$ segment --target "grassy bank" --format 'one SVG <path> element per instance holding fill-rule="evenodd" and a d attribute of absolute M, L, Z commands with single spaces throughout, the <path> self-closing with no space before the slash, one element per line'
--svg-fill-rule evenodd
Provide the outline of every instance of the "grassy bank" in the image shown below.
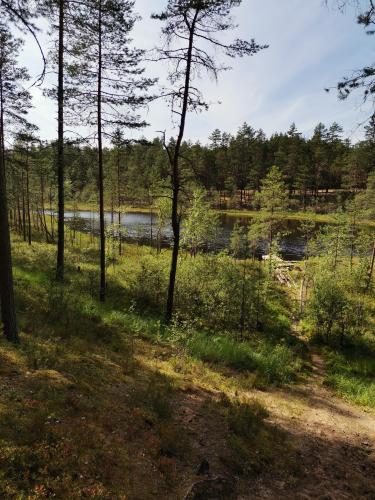
<path fill-rule="evenodd" d="M 177 410 L 186 400 L 186 394 L 202 391 L 205 401 L 200 411 L 220 429 L 228 429 L 219 438 L 227 466 L 232 472 L 247 477 L 271 465 L 283 443 L 283 437 L 265 422 L 267 413 L 259 403 L 246 396 L 233 397 L 256 387 L 287 383 L 297 378 L 302 362 L 294 360 L 296 351 L 291 347 L 281 345 L 270 359 L 271 344 L 263 340 L 240 342 L 202 333 L 192 341 L 187 339 L 185 330 L 175 325 L 170 329 L 163 328 L 159 316 L 139 312 L 132 296 L 130 282 L 142 255 L 149 255 L 150 249 L 127 244 L 124 256 L 108 267 L 108 299 L 104 305 L 97 300 L 97 249 L 89 246 L 89 237 L 82 235 L 82 247 L 68 248 L 66 284 L 62 286 L 54 282 L 55 247 L 36 242 L 31 247 L 15 238 L 13 242 L 17 307 L 21 334 L 21 346 L 12 346 L 0 339 L 0 497 L 5 498 L 123 498 L 181 498 L 187 483 L 181 482 L 185 464 L 199 462 L 192 440 L 180 438 L 186 430 Z"/>
<path fill-rule="evenodd" d="M 273 214 L 273 218 L 284 220 L 309 221 L 319 223 L 326 223 L 333 224 L 337 223 L 336 218 L 329 214 L 319 214 L 312 212 L 307 212 L 281 211 Z M 251 218 L 255 217 L 271 215 L 270 213 L 258 211 L 244 210 L 223 210 L 218 212 L 226 215 L 230 217 L 246 217 Z M 371 220 L 363 220 L 358 223 L 364 225 L 371 227 L 375 227 L 375 221 Z"/>
<path fill-rule="evenodd" d="M 98 211 L 99 209 L 97 203 L 90 203 L 80 202 L 77 204 L 70 202 L 65 202 L 65 209 L 68 211 Z M 151 209 L 155 210 L 155 208 L 146 206 L 140 207 L 130 205 L 122 207 L 122 213 L 129 212 L 150 213 Z M 105 209 L 107 212 L 111 212 L 111 206 L 106 206 Z"/>
<path fill-rule="evenodd" d="M 220 448 L 219 471 L 230 476 L 235 475 L 245 492 L 258 474 L 270 471 L 292 485 L 298 471 L 298 459 L 282 431 L 268 422 L 268 411 L 254 396 L 259 389 L 272 392 L 276 387 L 302 381 L 309 358 L 303 343 L 286 330 L 255 332 L 244 341 L 229 332 L 215 332 L 184 322 L 165 328 L 157 311 L 134 301 L 134 278 L 141 269 L 143 258 L 152 258 L 151 248 L 126 244 L 123 257 L 114 256 L 108 267 L 108 297 L 105 305 L 98 302 L 98 250 L 87 235 L 82 235 L 81 245 L 67 248 L 66 285 L 57 285 L 54 280 L 55 247 L 37 241 L 30 246 L 14 237 L 13 246 L 17 307 L 21 333 L 21 346 L 12 346 L 0 338 L 0 497 L 37 499 L 50 497 L 80 499 L 143 498 L 183 498 L 189 485 L 196 481 L 196 468 L 202 459 L 202 451 L 196 447 L 197 435 L 209 436 L 216 448 L 206 451 L 214 461 Z M 363 405 L 374 406 L 373 353 L 362 363 L 363 353 L 339 354 L 327 351 L 327 382 L 342 396 Z M 169 263 L 170 253 L 166 249 L 159 258 Z M 282 451 L 284 459 L 281 467 L 278 458 Z"/>

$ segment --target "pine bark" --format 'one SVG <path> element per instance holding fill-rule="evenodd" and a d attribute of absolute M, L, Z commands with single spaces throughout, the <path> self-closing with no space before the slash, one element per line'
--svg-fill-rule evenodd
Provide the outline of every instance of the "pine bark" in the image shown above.
<path fill-rule="evenodd" d="M 11 247 L 7 200 L 6 183 L 4 131 L 3 86 L 2 78 L 0 72 L 0 290 L 1 318 L 3 325 L 4 333 L 7 339 L 12 342 L 19 342 L 14 295 L 13 277 Z"/>
<path fill-rule="evenodd" d="M 195 30 L 196 16 L 190 28 L 189 41 L 186 63 L 186 69 L 183 100 L 181 112 L 181 118 L 180 122 L 179 133 L 173 155 L 172 164 L 172 216 L 173 246 L 169 282 L 167 303 L 165 319 L 167 324 L 171 322 L 173 314 L 175 286 L 179 253 L 180 241 L 180 219 L 178 211 L 179 204 L 180 184 L 179 159 L 182 142 L 184 135 L 188 105 L 192 64 L 192 56 Z"/>
<path fill-rule="evenodd" d="M 105 235 L 104 193 L 104 180 L 103 157 L 102 128 L 102 62 L 102 3 L 100 0 L 99 5 L 98 43 L 98 69 L 97 92 L 97 122 L 98 144 L 98 158 L 99 180 L 99 193 L 100 215 L 100 301 L 105 302 L 106 286 L 106 273 L 105 262 L 106 258 L 105 251 L 105 246 L 106 242 Z"/>
<path fill-rule="evenodd" d="M 65 242 L 65 231 L 64 220 L 65 216 L 64 187 L 64 6 L 64 0 L 59 0 L 59 13 L 58 58 L 58 130 L 57 153 L 57 166 L 58 188 L 58 225 L 56 279 L 61 282 L 64 280 L 64 264 Z"/>

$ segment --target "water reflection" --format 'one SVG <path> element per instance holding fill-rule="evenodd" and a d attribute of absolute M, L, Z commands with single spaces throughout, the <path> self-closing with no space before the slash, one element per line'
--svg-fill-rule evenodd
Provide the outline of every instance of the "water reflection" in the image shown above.
<path fill-rule="evenodd" d="M 121 227 L 124 240 L 137 241 L 143 244 L 149 244 L 156 239 L 158 220 L 156 214 L 135 211 L 121 214 Z M 295 220 L 288 220 L 284 222 L 287 235 L 282 237 L 280 243 L 280 249 L 282 258 L 286 260 L 301 260 L 304 255 L 305 244 L 303 239 L 299 230 L 299 222 Z M 99 233 L 99 213 L 90 211 L 68 211 L 65 213 L 66 223 L 78 231 Z M 221 228 L 216 240 L 209 244 L 209 250 L 219 251 L 228 248 L 230 240 L 231 233 L 236 223 L 246 226 L 250 221 L 248 217 L 231 216 L 220 214 Z M 169 246 L 172 239 L 172 231 L 170 226 L 164 226 L 161 231 L 161 241 L 163 246 Z M 113 224 L 118 224 L 118 213 L 105 212 L 105 217 L 107 225 Z M 262 246 L 258 249 L 260 253 L 266 253 L 266 247 Z M 322 224 L 316 224 L 317 229 Z"/>

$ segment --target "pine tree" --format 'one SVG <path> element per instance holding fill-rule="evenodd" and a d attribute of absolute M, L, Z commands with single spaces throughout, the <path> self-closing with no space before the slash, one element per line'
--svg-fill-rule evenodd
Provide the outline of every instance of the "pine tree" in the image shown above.
<path fill-rule="evenodd" d="M 23 86 L 24 82 L 28 80 L 28 75 L 25 69 L 17 66 L 16 61 L 22 44 L 20 40 L 13 38 L 9 28 L 1 21 L 0 26 L 0 277 L 0 290 L 1 316 L 5 335 L 7 339 L 14 342 L 18 342 L 18 333 L 14 297 L 13 282 L 12 261 L 7 198 L 5 152 L 5 132 L 11 127 L 26 124 L 25 115 L 30 105 L 30 95 Z"/>
<path fill-rule="evenodd" d="M 71 15 L 75 8 L 75 2 L 70 0 L 39 0 L 41 13 L 49 18 L 52 26 L 52 34 L 56 39 L 56 45 L 55 49 L 51 55 L 56 67 L 57 77 L 57 84 L 56 89 L 48 92 L 57 102 L 57 130 L 56 159 L 57 175 L 58 197 L 58 214 L 56 270 L 56 278 L 59 282 L 64 280 L 64 272 L 65 266 L 64 262 L 65 248 L 65 170 L 64 147 L 64 115 L 65 93 L 64 83 L 65 67 L 65 42 L 67 27 L 67 23 L 73 19 Z"/>
<path fill-rule="evenodd" d="M 75 41 L 69 49 L 75 60 L 69 65 L 70 89 L 70 103 L 80 124 L 83 119 L 86 124 L 96 129 L 95 135 L 97 143 L 98 188 L 100 211 L 100 300 L 104 302 L 106 291 L 106 264 L 104 198 L 104 174 L 103 141 L 117 128 L 140 128 L 146 125 L 136 111 L 148 101 L 147 91 L 154 81 L 143 76 L 144 70 L 140 67 L 143 51 L 131 48 L 129 36 L 137 19 L 133 12 L 134 2 L 129 0 L 90 0 L 80 5 L 75 17 Z"/>
<path fill-rule="evenodd" d="M 355 71 L 353 75 L 348 77 L 344 77 L 337 85 L 337 87 L 339 98 L 344 100 L 348 98 L 353 92 L 360 91 L 362 92 L 364 101 L 370 102 L 372 109 L 370 118 L 372 121 L 375 117 L 374 107 L 375 103 L 375 64 L 372 62 L 360 69 Z M 364 2 L 357 2 L 357 7 L 361 9 L 360 13 L 357 17 L 358 24 L 363 26 L 367 35 L 374 36 L 375 34 L 375 5 L 374 0 L 364 0 Z M 339 3 L 339 7 L 342 9 L 346 4 L 350 5 L 352 0 L 334 0 Z M 325 89 L 328 91 L 331 89 Z"/>
<path fill-rule="evenodd" d="M 166 43 L 158 52 L 158 61 L 169 61 L 173 67 L 168 77 L 173 88 L 167 89 L 165 93 L 169 100 L 173 114 L 179 116 L 178 135 L 173 145 L 166 146 L 170 165 L 170 173 L 172 196 L 172 213 L 173 245 L 166 312 L 166 321 L 171 322 L 174 306 L 174 294 L 180 243 L 180 237 L 181 215 L 179 211 L 181 184 L 180 158 L 188 111 L 207 109 L 208 105 L 198 88 L 193 85 L 194 78 L 202 69 L 217 78 L 219 71 L 227 68 L 217 64 L 217 57 L 209 54 L 209 47 L 222 50 L 224 54 L 230 57 L 254 55 L 263 48 L 253 40 L 249 42 L 238 39 L 228 44 L 216 37 L 217 34 L 223 34 L 235 27 L 231 17 L 231 10 L 241 4 L 241 0 L 169 0 L 164 12 L 151 16 L 155 19 L 163 22 L 162 34 Z"/>

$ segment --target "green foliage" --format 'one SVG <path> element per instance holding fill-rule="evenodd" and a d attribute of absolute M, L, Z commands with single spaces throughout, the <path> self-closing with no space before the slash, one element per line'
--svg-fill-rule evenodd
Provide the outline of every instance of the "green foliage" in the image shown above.
<path fill-rule="evenodd" d="M 317 334 L 329 340 L 331 336 L 342 324 L 346 316 L 345 312 L 348 305 L 344 288 L 336 279 L 334 274 L 330 273 L 326 273 L 316 278 L 311 298 L 308 307 L 308 315 L 312 320 Z"/>
<path fill-rule="evenodd" d="M 231 234 L 230 243 L 230 253 L 236 258 L 241 258 L 248 257 L 248 243 L 246 235 L 246 227 L 240 225 L 240 224 L 236 223 Z"/>
<path fill-rule="evenodd" d="M 189 251 L 191 255 L 196 256 L 199 250 L 207 248 L 208 244 L 214 242 L 217 236 L 220 225 L 219 218 L 217 214 L 211 210 L 210 205 L 205 200 L 205 194 L 203 190 L 194 190 L 193 197 L 190 207 L 187 211 L 186 217 L 183 222 L 182 231 L 181 246 Z"/>
<path fill-rule="evenodd" d="M 161 244 L 162 230 L 167 226 L 170 221 L 171 217 L 171 201 L 169 197 L 159 197 L 155 202 L 156 209 L 157 215 L 157 247 L 159 252 L 161 249 Z"/>
<path fill-rule="evenodd" d="M 176 291 L 176 315 L 179 320 L 188 320 L 198 327 L 207 328 L 211 330 L 230 331 L 238 331 L 240 327 L 241 315 L 245 329 L 248 334 L 258 328 L 269 329 L 278 329 L 283 332 L 288 326 L 287 299 L 279 290 L 258 262 L 246 264 L 247 270 L 245 275 L 241 264 L 236 263 L 232 258 L 226 255 L 199 255 L 194 259 L 185 257 L 181 259 L 177 276 Z M 149 256 L 141 261 L 140 270 L 132 275 L 132 291 L 139 306 L 147 306 L 151 309 L 160 311 L 164 306 L 168 280 L 168 261 L 163 254 L 157 257 Z"/>
<path fill-rule="evenodd" d="M 143 257 L 140 263 L 140 269 L 133 274 L 132 278 L 131 289 L 136 303 L 159 309 L 164 305 L 168 283 L 168 271 L 169 269 L 168 260 L 163 258 L 163 256 L 158 258 L 151 256 Z"/>
<path fill-rule="evenodd" d="M 337 342 L 344 343 L 347 337 L 353 338 L 358 337 L 371 330 L 369 323 L 371 312 L 370 297 L 366 292 L 366 284 L 368 280 L 368 259 L 358 260 L 350 268 L 347 261 L 342 262 L 332 267 L 331 256 L 326 257 L 328 258 L 319 260 L 319 267 L 313 266 L 309 272 L 312 277 L 312 287 L 305 313 L 305 317 L 310 324 L 309 329 L 312 337 L 328 343 Z"/>
<path fill-rule="evenodd" d="M 273 165 L 270 171 L 262 182 L 260 191 L 257 195 L 258 202 L 261 208 L 272 213 L 285 210 L 288 205 L 288 194 L 287 187 L 284 181 L 283 175 L 280 169 Z"/>
<path fill-rule="evenodd" d="M 329 213 L 337 207 L 336 193 L 329 192 L 324 195 L 321 190 L 325 188 L 347 188 L 353 190 L 364 189 L 369 175 L 369 181 L 374 178 L 374 141 L 366 140 L 351 146 L 344 139 L 332 144 L 327 128 L 309 140 L 297 134 L 279 133 L 268 139 L 262 130 L 256 131 L 245 124 L 233 135 L 217 130 L 213 142 L 207 145 L 187 142 L 183 144 L 183 156 L 187 159 L 180 162 L 184 177 L 194 186 L 204 186 L 211 204 L 218 208 L 238 208 L 241 195 L 236 189 L 242 190 L 242 206 L 255 209 L 260 205 L 254 191 L 244 194 L 244 190 L 261 190 L 262 184 L 275 161 L 282 176 L 274 176 L 268 193 L 272 193 L 275 179 L 289 195 L 288 206 L 316 212 Z M 159 137 L 149 142 L 141 142 L 127 146 L 122 139 L 104 150 L 105 188 L 106 207 L 110 210 L 112 204 L 123 212 L 126 206 L 148 206 L 162 194 L 169 195 L 165 190 L 169 169 L 168 156 Z M 93 147 L 70 143 L 65 145 L 66 198 L 82 207 L 88 203 L 98 205 L 97 189 L 96 152 Z M 45 184 L 44 203 L 48 208 L 51 199 L 54 209 L 57 198 L 54 165 L 54 143 L 47 143 L 33 148 L 30 172 L 31 200 L 33 208 L 42 207 L 40 180 L 42 175 Z M 17 211 L 17 198 L 22 190 L 19 154 L 15 151 L 8 155 L 13 167 L 8 170 L 8 192 L 10 208 Z M 370 182 L 367 195 L 358 194 L 358 203 L 361 197 L 369 209 L 374 198 Z M 273 201 L 268 195 L 264 205 L 272 209 Z M 284 206 L 284 193 L 281 201 Z M 371 217 L 371 210 L 366 217 Z"/>
<path fill-rule="evenodd" d="M 204 361 L 215 363 L 221 363 L 227 366 L 243 371 L 255 372 L 257 376 L 255 383 L 258 387 L 286 384 L 295 380 L 297 375 L 301 368 L 301 362 L 291 347 L 281 343 L 275 343 L 265 338 L 260 338 L 247 341 L 241 342 L 229 336 L 216 336 L 200 334 L 196 332 L 192 338 L 187 342 L 188 352 L 193 356 Z"/>
<path fill-rule="evenodd" d="M 7 381 L 0 392 L 0 496 L 6 498 L 20 497 L 41 498 L 50 495 L 60 498 L 113 498 L 117 495 L 147 497 L 142 491 L 150 485 L 175 485 L 175 457 L 187 460 L 185 444 L 189 439 L 180 439 L 183 428 L 174 418 L 174 410 L 181 397 L 181 391 L 176 392 L 176 370 L 171 377 L 164 372 L 172 370 L 173 360 L 187 359 L 186 366 L 200 366 L 199 374 L 206 373 L 206 384 L 214 384 L 221 376 L 229 388 L 233 382 L 233 373 L 225 377 L 218 374 L 225 366 L 238 368 L 259 387 L 288 383 L 296 378 L 299 368 L 294 349 L 277 341 L 273 345 L 260 337 L 252 342 L 239 342 L 234 336 L 224 335 L 218 340 L 197 331 L 191 321 L 176 321 L 171 330 L 162 326 L 159 319 L 148 317 L 143 307 L 141 316 L 130 303 L 124 290 L 130 275 L 146 272 L 138 262 L 140 255 L 152 265 L 168 264 L 168 251 L 154 258 L 146 248 L 124 245 L 126 255 L 115 272 L 110 273 L 108 300 L 104 305 L 91 295 L 90 283 L 96 269 L 90 249 L 67 248 L 66 285 L 56 285 L 47 271 L 40 271 L 41 265 L 53 268 L 54 247 L 36 242 L 33 246 L 14 241 L 17 301 L 22 328 L 21 345 L 16 348 L 0 340 L 0 379 Z M 224 411 L 232 436 L 243 451 L 238 460 L 247 471 L 263 468 L 272 457 L 271 434 L 264 426 L 264 411 L 259 405 L 249 404 L 249 408 L 236 403 L 216 405 L 214 416 L 222 421 Z M 207 263 L 214 270 L 222 270 L 232 259 L 225 255 Z M 203 347 L 204 337 L 213 341 L 213 354 L 206 356 L 207 364 L 194 358 L 204 359 Z M 198 263 L 197 276 L 205 266 L 205 255 L 186 259 L 187 264 Z M 143 478 L 146 470 L 151 478 L 145 486 L 140 479 L 129 484 L 128 477 Z M 141 468 L 133 459 L 142 446 Z M 249 425 L 256 433 L 254 442 L 248 429 Z M 163 490 L 158 496 L 163 497 L 170 490 Z M 212 367 L 216 353 L 218 366 Z M 147 287 L 153 286 L 149 275 Z M 82 268 L 77 272 L 77 262 Z"/>
<path fill-rule="evenodd" d="M 326 383 L 347 400 L 365 406 L 375 408 L 375 354 L 374 343 L 371 337 L 362 339 L 362 343 L 356 342 L 340 352 L 331 351 L 327 350 L 325 354 L 326 362 Z"/>

